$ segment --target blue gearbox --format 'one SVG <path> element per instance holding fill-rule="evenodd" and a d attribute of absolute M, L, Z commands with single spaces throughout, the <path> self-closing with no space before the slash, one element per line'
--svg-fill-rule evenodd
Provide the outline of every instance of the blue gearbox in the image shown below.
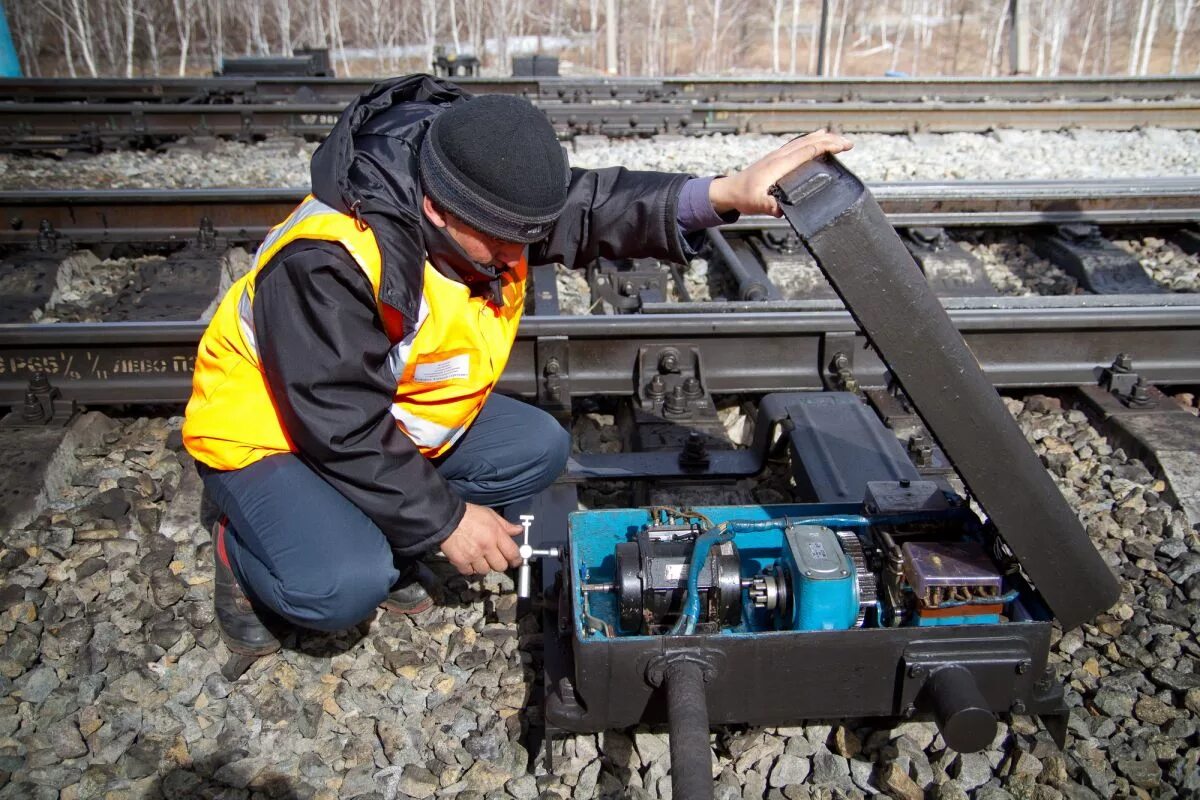
<path fill-rule="evenodd" d="M 779 628 L 804 631 L 848 629 L 854 627 L 859 617 L 860 598 L 855 566 L 843 548 L 839 536 L 830 528 L 817 525 L 792 525 L 784 531 L 785 546 L 779 566 L 784 572 L 780 586 L 786 596 L 777 599 Z"/>

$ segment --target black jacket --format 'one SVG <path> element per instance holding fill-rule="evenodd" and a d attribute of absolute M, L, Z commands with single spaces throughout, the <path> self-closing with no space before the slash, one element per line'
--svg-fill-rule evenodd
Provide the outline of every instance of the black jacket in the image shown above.
<path fill-rule="evenodd" d="M 457 527 L 466 506 L 395 423 L 389 411 L 396 384 L 386 362 L 391 343 L 382 328 L 371 286 L 350 255 L 337 244 L 301 239 L 281 249 L 256 276 L 254 315 L 260 357 L 275 405 L 301 459 L 377 523 L 399 555 L 413 555 L 436 546 Z M 428 246 L 422 230 L 422 194 L 416 168 L 420 143 L 433 117 L 454 103 L 469 101 L 471 97 L 453 85 L 421 74 L 379 83 L 348 107 L 312 159 L 312 194 L 331 207 L 360 218 L 376 235 L 382 256 L 380 299 L 401 313 L 406 334 L 417 318 Z M 528 247 L 528 262 L 585 266 L 597 257 L 653 257 L 681 262 L 692 253 L 675 224 L 678 193 L 688 176 L 610 168 L 592 171 L 572 170 L 566 208 L 547 238 Z"/>

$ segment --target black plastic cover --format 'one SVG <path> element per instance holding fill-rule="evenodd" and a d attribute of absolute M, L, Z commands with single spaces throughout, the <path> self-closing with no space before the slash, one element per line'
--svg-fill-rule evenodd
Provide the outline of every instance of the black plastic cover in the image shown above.
<path fill-rule="evenodd" d="M 773 188 L 785 215 L 859 325 L 912 400 L 916 410 L 1065 629 L 1080 625 L 1111 606 L 1119 596 L 1119 585 L 1040 462 L 872 195 L 856 177 L 833 158 L 825 157 L 796 169 Z"/>

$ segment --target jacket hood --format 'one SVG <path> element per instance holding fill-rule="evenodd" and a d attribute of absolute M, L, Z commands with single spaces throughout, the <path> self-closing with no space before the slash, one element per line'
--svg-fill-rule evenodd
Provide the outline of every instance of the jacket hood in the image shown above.
<path fill-rule="evenodd" d="M 311 161 L 312 192 L 315 197 L 336 210 L 356 218 L 372 229 L 380 248 L 382 260 L 380 299 L 401 312 L 405 334 L 409 333 L 419 310 L 426 248 L 422 231 L 421 190 L 418 169 L 420 145 L 432 119 L 454 104 L 468 101 L 472 96 L 453 84 L 427 75 L 414 75 L 380 82 L 351 103 L 340 116 L 331 133 L 318 148 Z"/>

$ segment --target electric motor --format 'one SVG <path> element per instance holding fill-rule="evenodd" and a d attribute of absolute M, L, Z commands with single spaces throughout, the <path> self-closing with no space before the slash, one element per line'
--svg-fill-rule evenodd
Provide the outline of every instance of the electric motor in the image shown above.
<path fill-rule="evenodd" d="M 679 615 L 683 608 L 697 527 L 684 525 L 660 525 L 648 527 L 639 533 L 636 541 L 616 545 L 616 586 L 620 632 L 627 634 L 657 634 L 665 632 Z M 741 615 L 741 589 L 740 562 L 737 548 L 731 541 L 710 548 L 697 583 L 701 600 L 700 627 L 716 628 L 737 625 Z"/>

